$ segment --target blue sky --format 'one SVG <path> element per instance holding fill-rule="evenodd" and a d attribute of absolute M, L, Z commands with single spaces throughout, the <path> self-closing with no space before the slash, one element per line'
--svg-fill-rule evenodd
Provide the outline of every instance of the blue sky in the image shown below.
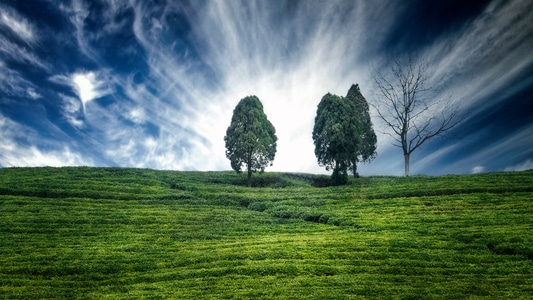
<path fill-rule="evenodd" d="M 424 58 L 428 64 L 429 82 L 442 97 L 449 97 L 459 108 L 464 121 L 445 138 L 434 139 L 412 154 L 411 174 L 438 175 L 533 169 L 533 157 L 533 2 L 528 0 L 458 1 L 192 1 L 96 1 L 78 0 L 66 1 L 8 0 L 0 2 L 0 167 L 77 165 L 134 167 L 181 170 L 230 170 L 230 163 L 225 157 L 224 136 L 236 103 L 247 95 L 257 95 L 263 104 L 266 114 L 277 130 L 278 148 L 274 165 L 266 170 L 321 173 L 326 171 L 317 165 L 311 133 L 317 106 L 322 96 L 329 92 L 344 96 L 352 83 L 358 83 L 369 104 L 378 97 L 370 75 L 373 70 L 387 70 L 387 61 L 398 55 L 410 54 Z M 360 175 L 403 175 L 403 156 L 390 137 L 382 133 L 386 128 L 373 116 L 373 123 L 378 135 L 378 156 L 372 163 L 359 166 Z"/>

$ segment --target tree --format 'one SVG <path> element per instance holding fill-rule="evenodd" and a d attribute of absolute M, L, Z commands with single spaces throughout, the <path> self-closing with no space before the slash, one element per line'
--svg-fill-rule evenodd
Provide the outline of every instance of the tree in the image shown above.
<path fill-rule="evenodd" d="M 445 134 L 459 123 L 458 116 L 458 108 L 451 105 L 449 101 L 441 100 L 434 100 L 432 96 L 432 87 L 428 87 L 429 76 L 427 72 L 427 67 L 422 63 L 414 63 L 409 56 L 404 64 L 401 59 L 395 60 L 391 65 L 389 72 L 383 73 L 374 71 L 373 78 L 379 92 L 380 99 L 373 105 L 379 117 L 390 131 L 384 132 L 397 141 L 393 145 L 402 148 L 405 162 L 405 175 L 409 177 L 409 166 L 411 154 L 429 139 Z"/>
<path fill-rule="evenodd" d="M 321 100 L 318 106 L 312 135 L 315 146 L 315 152 L 319 165 L 326 167 L 326 170 L 333 170 L 332 179 L 335 184 L 343 184 L 347 182 L 347 173 L 361 144 L 361 139 L 358 128 L 360 122 L 357 114 L 355 113 L 356 109 L 354 102 L 342 97 L 328 93 Z"/>
<path fill-rule="evenodd" d="M 346 96 L 346 98 L 352 101 L 355 106 L 355 112 L 359 119 L 359 125 L 358 129 L 361 142 L 357 152 L 355 152 L 351 162 L 351 165 L 354 177 L 358 177 L 357 170 L 357 163 L 360 162 L 367 163 L 374 159 L 377 155 L 376 150 L 377 138 L 373 128 L 369 112 L 369 106 L 366 100 L 361 93 L 358 84 L 352 84 Z"/>
<path fill-rule="evenodd" d="M 226 146 L 226 156 L 231 162 L 232 168 L 238 173 L 242 172 L 243 165 L 245 165 L 248 173 L 247 182 L 248 186 L 251 187 L 251 179 L 252 173 L 257 171 L 264 172 L 265 167 L 271 166 L 275 156 L 277 139 L 274 126 L 269 122 L 263 110 L 262 102 L 255 96 L 249 96 L 240 100 L 233 112 L 231 123 L 227 130 L 224 138 Z"/>

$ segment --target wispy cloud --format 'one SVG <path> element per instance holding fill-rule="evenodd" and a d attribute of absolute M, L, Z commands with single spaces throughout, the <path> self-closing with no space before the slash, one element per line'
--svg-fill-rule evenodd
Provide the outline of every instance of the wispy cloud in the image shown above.
<path fill-rule="evenodd" d="M 141 107 L 137 107 L 133 108 L 126 114 L 127 118 L 131 120 L 133 123 L 138 124 L 142 124 L 146 122 L 147 121 L 147 117 L 145 112 L 143 108 Z"/>
<path fill-rule="evenodd" d="M 496 104 L 500 99 L 487 96 L 496 94 L 507 86 L 529 67 L 533 64 L 533 56 L 528 55 L 533 44 L 533 40 L 530 35 L 533 30 L 533 25 L 530 20 L 533 16 L 533 3 L 529 1 L 513 0 L 515 1 L 492 1 L 483 12 L 462 30 L 456 33 L 451 37 L 437 41 L 429 48 L 426 54 L 432 63 L 431 73 L 434 74 L 434 82 L 440 81 L 457 102 L 461 102 L 475 109 L 482 109 L 488 106 Z"/>
<path fill-rule="evenodd" d="M 160 168 L 170 165 L 201 169 L 223 169 L 229 167 L 224 155 L 223 136 L 231 118 L 232 109 L 241 98 L 251 94 L 257 95 L 263 102 L 267 115 L 278 130 L 278 151 L 273 170 L 322 171 L 315 162 L 311 133 L 317 104 L 324 93 L 331 92 L 343 95 L 352 83 L 361 83 L 363 93 L 372 101 L 368 75 L 373 61 L 381 66 L 380 58 L 371 56 L 369 49 L 378 49 L 395 17 L 394 11 L 401 11 L 401 6 L 380 3 L 353 5 L 342 1 L 318 7 L 316 3 L 298 3 L 287 7 L 260 2 L 243 3 L 215 1 L 188 6 L 180 4 L 148 5 L 142 2 L 129 2 L 135 14 L 130 28 L 146 54 L 149 76 L 142 84 L 131 84 L 131 77 L 117 78 L 115 83 L 123 89 L 132 103 L 118 104 L 117 110 L 138 126 L 149 119 L 159 128 L 159 136 L 151 136 L 137 128 L 116 130 L 101 128 L 129 151 L 135 151 L 135 157 L 143 157 L 142 162 L 149 166 Z M 520 41 L 524 36 L 509 35 L 505 30 L 516 16 L 512 5 L 499 5 L 504 8 L 498 11 L 493 5 L 454 37 L 436 41 L 428 47 L 425 55 L 431 58 L 430 74 L 436 74 L 435 80 L 444 95 L 452 95 L 458 101 L 471 97 L 483 99 L 479 92 L 495 74 L 501 74 L 504 64 L 517 66 L 524 63 L 511 58 L 490 66 L 483 63 L 484 57 L 512 51 L 518 60 L 525 46 L 517 47 L 516 41 L 507 46 L 500 45 L 507 40 Z M 75 2 L 78 44 L 86 52 L 98 57 L 98 50 L 90 47 L 90 34 L 84 34 L 83 20 L 88 16 L 83 2 Z M 124 4 L 108 10 L 106 20 L 113 20 L 112 13 L 118 14 L 128 8 Z M 423 161 L 436 161 L 452 150 L 443 150 Z M 168 36 L 174 30 L 184 30 L 177 40 L 169 41 Z M 474 81 L 467 86 L 456 79 L 471 76 Z M 381 142 L 379 152 L 390 152 L 391 145 Z M 109 158 L 123 161 L 118 152 L 108 151 Z M 208 158 L 196 160 L 190 153 L 205 153 Z M 108 21 L 107 28 L 126 27 L 126 23 L 115 24 Z M 490 71 L 480 75 L 470 73 L 481 67 Z M 498 36 L 498 40 L 488 47 L 487 41 L 490 36 Z M 374 26 L 375 18 L 390 21 Z M 146 147 L 147 140 L 158 146 Z M 381 135 L 377 139 L 387 141 L 388 137 Z M 165 163 L 156 157 L 166 157 Z M 437 76 L 446 78 L 437 82 Z M 512 79 L 512 72 L 505 72 Z M 123 135 L 117 132 L 130 132 Z M 116 124 L 117 120 L 107 124 Z"/>
<path fill-rule="evenodd" d="M 16 61 L 29 64 L 44 69 L 48 69 L 49 65 L 33 53 L 32 49 L 38 44 L 39 40 L 38 30 L 34 24 L 26 18 L 23 17 L 14 10 L 9 7 L 0 4 L 0 55 Z M 3 27 L 12 33 L 12 35 L 5 35 L 2 31 Z"/>
<path fill-rule="evenodd" d="M 46 70 L 50 68 L 49 64 L 43 61 L 35 54 L 26 47 L 12 42 L 1 35 L 0 36 L 0 54 L 12 60 L 35 67 Z"/>
<path fill-rule="evenodd" d="M 87 72 L 85 73 L 76 73 L 71 75 L 70 79 L 75 88 L 78 95 L 82 103 L 84 113 L 86 109 L 86 105 L 88 102 L 101 97 L 106 94 L 110 93 L 108 86 L 106 85 L 106 81 L 103 77 L 103 73 Z"/>
<path fill-rule="evenodd" d="M 465 122 L 474 117 L 479 118 L 487 111 L 499 106 L 511 96 L 525 89 L 533 83 L 533 78 L 526 76 L 533 65 L 533 57 L 529 53 L 533 43 L 531 36 L 533 29 L 533 4 L 529 1 L 497 1 L 492 2 L 477 16 L 459 30 L 440 37 L 419 52 L 428 64 L 427 74 L 431 75 L 428 86 L 433 87 L 438 93 L 434 99 L 436 101 L 447 97 L 460 108 L 459 115 Z M 429 170 L 448 159 L 451 152 L 457 153 L 457 148 L 469 143 L 474 137 L 484 133 L 487 128 L 470 128 L 476 130 L 471 132 L 462 132 L 463 141 L 452 141 L 452 146 L 442 148 L 436 151 L 432 148 L 422 149 L 416 154 L 422 157 L 419 161 L 412 161 L 415 170 Z M 500 151 L 504 142 L 508 151 L 522 144 L 516 140 L 501 142 L 512 137 L 493 136 L 493 140 L 477 141 L 487 145 L 479 155 L 463 153 L 473 160 L 485 163 L 492 158 L 494 162 L 501 160 L 489 153 L 505 154 Z M 447 164 L 439 169 L 439 173 L 469 172 L 462 159 L 460 164 Z M 378 153 L 384 153 L 391 146 L 383 145 L 378 149 Z M 388 137 L 380 135 L 378 141 Z M 389 68 L 386 64 L 382 68 Z M 371 99 L 376 96 L 371 94 Z M 398 159 L 403 159 L 399 154 Z M 378 157 L 377 162 L 382 158 Z"/>
<path fill-rule="evenodd" d="M 28 96 L 32 99 L 37 99 L 41 97 L 36 86 L 31 82 L 24 78 L 24 76 L 18 72 L 10 69 L 0 60 L 0 93 L 3 97 L 2 101 L 8 102 L 10 98 L 20 96 Z"/>
<path fill-rule="evenodd" d="M 0 26 L 4 26 L 10 29 L 14 33 L 22 40 L 29 43 L 33 43 L 37 38 L 36 31 L 31 23 L 27 19 L 22 17 L 13 10 L 7 7 L 0 5 Z"/>
<path fill-rule="evenodd" d="M 518 171 L 533 170 L 533 161 L 532 159 L 528 159 L 518 164 L 511 166 L 505 168 L 504 171 Z"/>
<path fill-rule="evenodd" d="M 529 142 L 532 135 L 533 137 L 533 126 L 531 124 L 510 134 L 497 139 L 486 141 L 487 145 L 481 148 L 481 150 L 466 155 L 462 158 L 457 160 L 442 167 L 441 171 L 452 173 L 468 173 L 469 168 L 472 169 L 477 166 L 484 166 L 485 170 L 500 171 L 507 170 L 510 162 L 514 162 L 518 165 L 527 160 L 533 155 L 533 151 Z M 480 143 L 479 139 L 470 142 Z M 462 146 L 460 141 L 457 146 Z M 514 153 L 511 158 L 510 153 Z"/>
<path fill-rule="evenodd" d="M 57 3 L 55 12 L 67 25 L 65 32 L 41 34 L 45 29 L 11 8 L 0 5 L 0 29 L 10 34 L 0 34 L 0 86 L 3 103 L 14 103 L 19 97 L 40 103 L 48 113 L 41 122 L 62 132 L 59 144 L 73 145 L 66 148 L 51 147 L 55 152 L 46 151 L 39 143 L 45 140 L 49 133 L 36 133 L 36 139 L 22 146 L 29 149 L 35 144 L 35 156 L 73 153 L 73 161 L 91 162 L 80 154 L 76 156 L 75 149 L 90 149 L 96 163 L 155 168 L 212 170 L 229 169 L 223 140 L 233 109 L 241 98 L 254 94 L 261 99 L 268 117 L 277 129 L 278 149 L 272 170 L 324 172 L 316 162 L 311 135 L 317 104 L 326 92 L 344 95 L 352 83 L 359 83 L 363 94 L 369 102 L 375 100 L 369 71 L 373 68 L 387 68 L 384 57 L 392 34 L 398 31 L 398 22 L 410 8 L 407 3 L 380 1 L 330 1 L 326 3 L 311 1 L 172 1 L 108 1 L 94 7 L 84 0 Z M 447 32 L 420 46 L 419 52 L 430 62 L 431 84 L 435 84 L 441 94 L 472 110 L 476 116 L 533 83 L 523 79 L 533 64 L 531 55 L 533 26 L 530 21 L 533 10 L 529 1 L 510 1 L 494 0 L 455 32 Z M 401 174 L 403 163 L 400 151 L 392 146 L 388 136 L 378 133 L 378 158 L 371 164 L 360 167 L 364 174 Z M 465 142 L 454 142 L 435 151 L 435 147 L 424 148 L 419 154 L 419 162 L 413 161 L 413 171 L 427 172 L 434 165 L 442 166 Z M 460 169 L 467 173 L 477 165 L 492 169 L 482 156 L 492 157 L 501 151 L 496 143 L 487 143 L 487 149 L 467 154 L 469 165 Z M 49 38 L 60 50 L 75 51 L 53 61 L 42 60 L 51 56 L 54 49 L 44 50 Z M 40 83 L 33 71 L 50 80 Z M 454 173 L 452 163 L 442 171 Z M 25 71 L 13 66 L 26 65 Z M 500 135 L 499 142 L 508 140 Z"/>
<path fill-rule="evenodd" d="M 320 14 L 309 14 L 316 8 L 311 4 L 299 4 L 291 15 L 278 19 L 280 13 L 285 7 L 256 2 L 244 7 L 238 2 L 210 2 L 200 10 L 206 13 L 193 28 L 194 34 L 201 37 L 204 61 L 220 79 L 221 86 L 215 89 L 199 85 L 197 89 L 212 90 L 211 96 L 196 102 L 212 110 L 196 115 L 192 126 L 213 143 L 211 151 L 218 159 L 220 169 L 228 166 L 224 153 L 223 136 L 231 118 L 232 109 L 240 99 L 248 95 L 255 94 L 262 100 L 267 115 L 277 129 L 278 140 L 278 151 L 273 169 L 281 170 L 322 171 L 315 163 L 311 134 L 316 107 L 322 96 L 329 91 L 341 94 L 345 94 L 351 83 L 363 79 L 365 70 L 351 68 L 358 55 L 356 45 L 360 41 L 354 25 L 365 21 L 364 13 L 355 11 L 354 7 L 339 5 L 324 6 Z M 353 39 L 337 38 L 344 35 L 351 35 Z"/>
<path fill-rule="evenodd" d="M 81 103 L 78 99 L 64 95 L 60 94 L 59 96 L 63 101 L 63 111 L 65 119 L 71 124 L 75 127 L 81 127 L 84 123 L 81 117 L 83 113 Z"/>
<path fill-rule="evenodd" d="M 66 145 L 62 146 L 58 145 L 56 149 L 43 150 L 38 148 L 34 139 L 36 135 L 32 129 L 19 124 L 1 115 L 0 116 L 0 138 L 2 142 L 0 145 L 0 167 L 10 167 L 14 166 L 18 167 L 29 166 L 52 166 L 56 167 L 63 166 L 90 165 L 94 164 L 92 159 L 84 157 L 76 151 L 72 151 L 70 147 Z M 26 147 L 21 145 L 21 139 L 26 140 L 24 143 L 30 146 Z"/>
<path fill-rule="evenodd" d="M 95 99 L 97 99 L 109 94 L 112 92 L 110 87 L 107 73 L 104 69 L 100 71 L 77 72 L 69 75 L 55 75 L 50 77 L 50 81 L 71 87 L 80 100 L 83 112 L 84 114 L 86 111 L 86 107 L 87 103 Z M 72 102 L 70 98 L 67 102 Z M 72 108 L 68 110 L 72 112 Z"/>

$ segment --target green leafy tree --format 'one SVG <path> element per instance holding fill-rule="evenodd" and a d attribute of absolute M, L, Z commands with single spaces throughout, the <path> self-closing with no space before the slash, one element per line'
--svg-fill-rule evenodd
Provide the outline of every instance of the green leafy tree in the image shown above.
<path fill-rule="evenodd" d="M 360 146 L 353 156 L 351 162 L 351 166 L 354 178 L 358 176 L 357 171 L 357 163 L 360 162 L 365 163 L 369 162 L 375 158 L 377 154 L 376 151 L 377 138 L 373 128 L 369 112 L 369 105 L 363 95 L 362 95 L 358 84 L 353 84 L 350 88 L 346 96 L 346 98 L 352 101 L 355 106 L 355 114 L 357 114 L 359 120 L 358 133 L 361 140 Z"/>
<path fill-rule="evenodd" d="M 227 130 L 224 138 L 226 146 L 226 156 L 231 162 L 231 166 L 237 173 L 241 173 L 244 165 L 248 173 L 247 182 L 248 186 L 251 187 L 251 179 L 252 173 L 258 171 L 263 172 L 267 166 L 271 166 L 275 156 L 277 144 L 277 139 L 274 126 L 268 120 L 263 110 L 262 102 L 255 96 L 249 96 L 240 100 L 234 110 L 231 123 Z"/>
<path fill-rule="evenodd" d="M 332 178 L 333 184 L 343 184 L 347 182 L 348 174 L 348 170 L 351 166 L 355 154 L 358 153 L 362 141 L 359 132 L 360 123 L 358 114 L 354 113 L 356 109 L 354 102 L 342 97 L 328 93 L 321 100 L 318 106 L 312 135 L 315 146 L 315 152 L 319 165 L 326 167 L 326 170 L 333 170 Z"/>

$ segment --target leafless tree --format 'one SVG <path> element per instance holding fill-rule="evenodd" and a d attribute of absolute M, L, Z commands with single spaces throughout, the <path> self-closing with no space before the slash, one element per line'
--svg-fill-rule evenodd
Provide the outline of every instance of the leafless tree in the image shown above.
<path fill-rule="evenodd" d="M 387 129 L 384 133 L 390 136 L 396 141 L 393 145 L 402 148 L 405 162 L 405 176 L 409 176 L 409 164 L 411 154 L 429 139 L 444 134 L 459 124 L 458 107 L 452 104 L 449 98 L 441 98 L 436 100 L 434 91 L 432 86 L 428 86 L 429 77 L 426 63 L 416 63 L 409 57 L 403 60 L 398 58 L 392 62 L 387 72 L 374 71 L 372 77 L 377 89 L 378 98 L 372 105 Z"/>

